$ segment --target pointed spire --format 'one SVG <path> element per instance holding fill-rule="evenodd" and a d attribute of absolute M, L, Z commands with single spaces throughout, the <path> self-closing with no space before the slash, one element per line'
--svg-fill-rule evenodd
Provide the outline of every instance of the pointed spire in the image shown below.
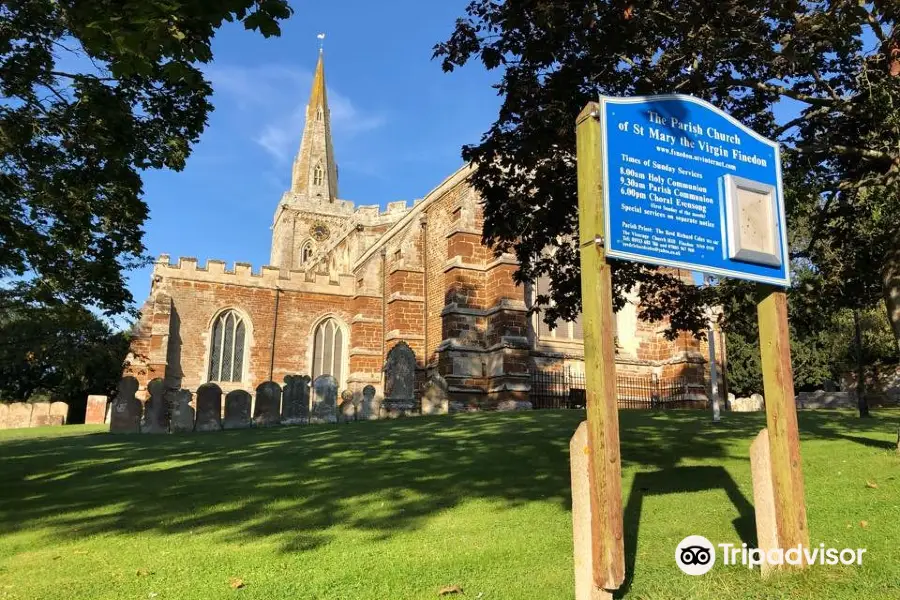
<path fill-rule="evenodd" d="M 337 171 L 332 143 L 330 127 L 330 113 L 328 105 L 324 69 L 324 52 L 320 46 L 318 59 L 306 112 L 306 120 L 299 151 L 293 165 L 291 192 L 303 196 L 309 201 L 318 201 L 328 203 L 334 202 L 337 197 Z"/>

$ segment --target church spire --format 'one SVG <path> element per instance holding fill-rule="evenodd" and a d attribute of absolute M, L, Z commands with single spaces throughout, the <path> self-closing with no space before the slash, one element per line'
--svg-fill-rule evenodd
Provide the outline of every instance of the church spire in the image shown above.
<path fill-rule="evenodd" d="M 324 55 L 321 46 L 306 112 L 306 120 L 299 151 L 293 165 L 291 192 L 303 197 L 308 201 L 330 203 L 337 199 L 337 171 L 332 143 L 330 127 L 330 113 L 328 105 L 324 71 Z"/>

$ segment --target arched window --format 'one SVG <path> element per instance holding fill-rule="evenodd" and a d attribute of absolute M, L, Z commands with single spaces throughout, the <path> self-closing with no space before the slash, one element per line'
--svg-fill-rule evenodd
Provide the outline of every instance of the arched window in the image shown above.
<path fill-rule="evenodd" d="M 312 362 L 312 379 L 324 374 L 332 375 L 337 380 L 339 387 L 344 385 L 343 378 L 344 362 L 346 341 L 344 331 L 336 319 L 329 318 L 322 321 L 316 328 L 313 335 Z"/>
<path fill-rule="evenodd" d="M 317 111 L 316 118 L 317 121 L 320 122 L 323 120 L 324 112 L 323 114 L 323 110 L 320 106 Z"/>
<path fill-rule="evenodd" d="M 313 249 L 312 244 L 309 240 L 302 245 L 301 251 L 301 264 L 306 264 L 311 258 L 313 254 Z"/>
<path fill-rule="evenodd" d="M 233 382 L 242 380 L 245 350 L 246 328 L 243 318 L 235 310 L 226 310 L 215 319 L 212 325 L 208 381 L 213 382 Z"/>
<path fill-rule="evenodd" d="M 583 331 L 581 314 L 573 321 L 566 321 L 562 319 L 558 319 L 552 328 L 544 321 L 542 313 L 536 313 L 535 319 L 535 328 L 539 339 L 568 340 L 579 341 L 583 339 Z M 550 281 L 548 277 L 544 276 L 539 278 L 536 283 L 535 296 L 540 295 L 550 295 Z"/>
<path fill-rule="evenodd" d="M 317 164 L 314 169 L 313 176 L 313 185 L 317 186 L 321 186 L 323 184 L 324 174 L 322 169 L 321 164 Z"/>

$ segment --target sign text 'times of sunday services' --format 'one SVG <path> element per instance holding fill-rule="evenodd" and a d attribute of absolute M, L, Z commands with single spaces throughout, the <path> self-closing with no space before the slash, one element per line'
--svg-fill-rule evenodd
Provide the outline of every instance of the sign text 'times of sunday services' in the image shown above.
<path fill-rule="evenodd" d="M 601 98 L 601 126 L 603 147 L 606 244 L 607 256 L 675 267 L 785 286 L 789 285 L 788 263 L 779 151 L 777 144 L 759 135 L 706 102 L 689 96 L 672 95 L 640 98 Z"/>

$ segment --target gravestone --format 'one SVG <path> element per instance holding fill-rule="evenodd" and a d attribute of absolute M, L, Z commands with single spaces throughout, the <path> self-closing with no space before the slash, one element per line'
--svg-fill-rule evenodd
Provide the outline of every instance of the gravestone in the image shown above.
<path fill-rule="evenodd" d="M 207 383 L 200 386 L 197 391 L 195 431 L 220 431 L 222 427 L 221 417 L 222 413 L 222 391 L 220 387 L 214 383 Z"/>
<path fill-rule="evenodd" d="M 137 379 L 132 376 L 125 376 L 120 381 L 117 395 L 112 405 L 110 420 L 110 433 L 139 433 L 143 406 L 135 396 L 139 386 Z"/>
<path fill-rule="evenodd" d="M 324 422 L 331 423 L 336 422 L 337 396 L 337 383 L 334 377 L 330 375 L 321 375 L 315 379 L 313 386 L 313 399 L 310 422 Z"/>
<path fill-rule="evenodd" d="M 376 388 L 371 385 L 366 385 L 362 391 L 361 415 L 363 419 L 377 419 L 380 413 L 380 404 L 376 399 Z"/>
<path fill-rule="evenodd" d="M 257 427 L 266 427 L 280 424 L 281 388 L 276 382 L 268 381 L 259 385 L 256 390 L 256 395 L 253 422 L 253 425 Z"/>
<path fill-rule="evenodd" d="M 190 404 L 192 397 L 191 391 L 185 389 L 172 390 L 169 395 L 171 415 L 169 423 L 169 428 L 171 433 L 186 433 L 193 432 L 195 424 L 195 412 L 194 407 Z"/>
<path fill-rule="evenodd" d="M 50 402 L 36 402 L 32 404 L 32 412 L 30 422 L 30 427 L 36 427 L 51 425 L 50 414 Z"/>
<path fill-rule="evenodd" d="M 144 414 L 141 423 L 141 433 L 160 434 L 168 432 L 168 410 L 165 384 L 162 378 L 155 378 L 148 383 L 147 388 L 150 398 L 144 403 Z"/>
<path fill-rule="evenodd" d="M 251 409 L 252 399 L 250 393 L 244 390 L 233 390 L 226 395 L 225 400 L 225 406 L 224 429 L 238 429 L 249 428 L 251 425 Z"/>
<path fill-rule="evenodd" d="M 385 374 L 385 393 L 382 408 L 387 417 L 395 417 L 415 412 L 415 375 L 416 361 L 415 354 L 405 341 L 399 341 L 388 353 L 383 370 Z"/>
<path fill-rule="evenodd" d="M 22 428 L 26 428 L 30 426 L 33 406 L 31 404 L 20 402 L 16 402 L 9 405 L 8 414 L 8 427 L 12 429 Z"/>
<path fill-rule="evenodd" d="M 0 403 L 0 429 L 5 429 L 9 428 L 9 405 L 5 403 Z"/>
<path fill-rule="evenodd" d="M 288 375 L 284 379 L 285 383 L 283 395 L 281 423 L 286 424 L 296 424 L 307 423 L 309 419 L 309 391 L 310 377 L 305 375 Z"/>
<path fill-rule="evenodd" d="M 344 390 L 340 396 L 341 400 L 338 411 L 341 421 L 348 422 L 355 420 L 356 416 L 356 405 L 354 402 L 354 394 L 349 390 Z"/>
<path fill-rule="evenodd" d="M 103 424 L 105 420 L 108 400 L 107 396 L 103 395 L 89 395 L 87 401 L 85 419 L 85 424 Z"/>
<path fill-rule="evenodd" d="M 50 416 L 55 425 L 57 420 L 62 421 L 58 424 L 66 424 L 68 417 L 68 412 L 69 408 L 67 403 L 59 401 L 50 403 Z"/>
<path fill-rule="evenodd" d="M 447 414 L 449 411 L 449 387 L 444 377 L 437 373 L 433 373 L 429 378 L 425 385 L 422 400 L 422 415 Z"/>

